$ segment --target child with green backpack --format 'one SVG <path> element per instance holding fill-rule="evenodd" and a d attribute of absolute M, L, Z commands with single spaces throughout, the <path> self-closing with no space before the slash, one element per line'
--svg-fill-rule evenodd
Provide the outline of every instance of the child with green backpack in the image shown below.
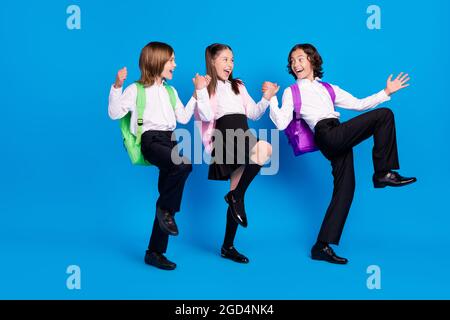
<path fill-rule="evenodd" d="M 180 100 L 175 89 L 167 84 L 165 80 L 171 80 L 176 66 L 174 51 L 168 44 L 157 42 L 151 42 L 142 49 L 139 62 L 141 76 L 139 80 L 128 86 L 122 94 L 122 87 L 127 75 L 127 68 L 119 70 L 115 83 L 110 90 L 108 112 L 111 119 L 121 119 L 121 128 L 125 146 L 133 164 L 140 165 L 155 165 L 159 170 L 158 188 L 159 196 L 156 205 L 156 213 L 151 237 L 144 261 L 148 264 L 164 270 L 172 270 L 176 268 L 176 264 L 168 260 L 164 255 L 167 249 L 169 235 L 178 236 L 178 229 L 174 217 L 175 213 L 179 211 L 184 187 L 187 178 L 192 170 L 190 160 L 179 155 L 176 139 L 174 132 L 177 121 L 184 124 L 190 121 L 195 109 L 204 122 L 210 120 L 212 116 L 208 102 L 208 93 L 206 88 L 210 80 L 208 76 L 204 77 L 197 74 L 193 80 L 196 92 L 185 107 Z"/>

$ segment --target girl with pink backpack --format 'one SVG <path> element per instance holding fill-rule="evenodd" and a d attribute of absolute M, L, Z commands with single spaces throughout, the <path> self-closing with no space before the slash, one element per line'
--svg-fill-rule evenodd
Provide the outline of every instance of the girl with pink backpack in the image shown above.
<path fill-rule="evenodd" d="M 213 180 L 230 180 L 230 190 L 224 197 L 228 205 L 226 229 L 224 241 L 221 251 L 221 256 L 239 263 L 249 263 L 248 258 L 237 251 L 234 246 L 234 240 L 238 225 L 247 227 L 247 218 L 244 203 L 245 192 L 266 161 L 270 158 L 272 150 L 271 146 L 268 142 L 257 139 L 249 130 L 247 119 L 258 120 L 269 106 L 269 100 L 277 93 L 277 88 L 269 88 L 264 94 L 260 102 L 256 103 L 250 96 L 241 80 L 233 78 L 234 60 L 232 49 L 228 45 L 215 43 L 207 47 L 205 55 L 207 75 L 211 78 L 208 88 L 210 106 L 213 114 L 213 121 L 205 121 L 201 122 L 202 139 L 206 150 L 211 152 L 212 160 L 209 166 L 208 179 Z"/>

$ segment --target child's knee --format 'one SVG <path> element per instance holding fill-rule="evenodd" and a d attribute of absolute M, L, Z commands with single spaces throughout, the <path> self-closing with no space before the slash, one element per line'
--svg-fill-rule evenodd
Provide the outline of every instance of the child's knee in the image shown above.
<path fill-rule="evenodd" d="M 263 141 L 265 142 L 261 142 L 260 149 L 259 149 L 261 154 L 266 158 L 266 160 L 271 157 L 272 153 L 272 147 L 270 143 Z"/>
<path fill-rule="evenodd" d="M 379 114 L 384 117 L 390 118 L 394 118 L 394 116 L 393 112 L 390 108 L 384 107 L 377 109 Z"/>
<path fill-rule="evenodd" d="M 267 148 L 267 153 L 268 157 L 271 157 L 273 151 L 272 146 L 271 144 L 267 142 L 266 144 Z"/>
<path fill-rule="evenodd" d="M 173 174 L 189 174 L 192 170 L 192 164 L 184 162 L 182 162 L 182 163 L 174 165 L 172 168 L 172 170 Z"/>
<path fill-rule="evenodd" d="M 191 163 L 185 163 L 180 166 L 182 166 L 181 171 L 185 173 L 189 173 L 193 171 L 192 170 L 193 168 Z"/>

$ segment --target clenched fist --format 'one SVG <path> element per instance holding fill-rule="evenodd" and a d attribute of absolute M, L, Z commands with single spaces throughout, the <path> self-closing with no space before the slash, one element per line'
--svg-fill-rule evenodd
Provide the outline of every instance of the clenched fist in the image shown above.
<path fill-rule="evenodd" d="M 280 88 L 277 83 L 274 83 L 267 81 L 266 80 L 263 84 L 262 89 L 263 95 L 265 99 L 269 100 L 274 96 L 276 95 Z"/>
<path fill-rule="evenodd" d="M 207 87 L 209 84 L 211 80 L 211 77 L 208 75 L 204 76 L 200 76 L 197 72 L 196 77 L 192 79 L 196 90 L 200 90 Z"/>
<path fill-rule="evenodd" d="M 114 86 L 116 88 L 120 88 L 124 85 L 123 84 L 127 77 L 127 68 L 125 67 L 121 69 L 120 69 L 117 74 Z"/>

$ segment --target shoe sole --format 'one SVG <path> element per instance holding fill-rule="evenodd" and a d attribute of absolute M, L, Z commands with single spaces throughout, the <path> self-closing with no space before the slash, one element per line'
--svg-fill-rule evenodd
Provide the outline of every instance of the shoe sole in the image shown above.
<path fill-rule="evenodd" d="M 171 271 L 176 269 L 176 265 L 173 267 L 167 267 L 159 266 L 147 261 L 144 261 L 145 263 L 146 264 L 154 267 L 158 269 L 167 271 Z"/>
<path fill-rule="evenodd" d="M 243 264 L 247 264 L 249 263 L 249 259 L 248 261 L 241 261 L 235 260 L 231 258 L 226 256 L 227 255 L 221 254 L 221 258 L 222 257 L 226 259 L 230 260 L 237 263 Z"/>
<path fill-rule="evenodd" d="M 323 261 L 334 264 L 344 265 L 348 263 L 348 261 L 344 262 L 331 261 L 326 259 L 321 258 L 316 256 L 311 256 L 311 259 L 318 261 Z"/>
<path fill-rule="evenodd" d="M 400 187 L 408 185 L 413 183 L 417 181 L 418 180 L 414 180 L 401 184 L 390 184 L 378 183 L 374 183 L 374 188 L 378 188 L 393 187 Z"/>

